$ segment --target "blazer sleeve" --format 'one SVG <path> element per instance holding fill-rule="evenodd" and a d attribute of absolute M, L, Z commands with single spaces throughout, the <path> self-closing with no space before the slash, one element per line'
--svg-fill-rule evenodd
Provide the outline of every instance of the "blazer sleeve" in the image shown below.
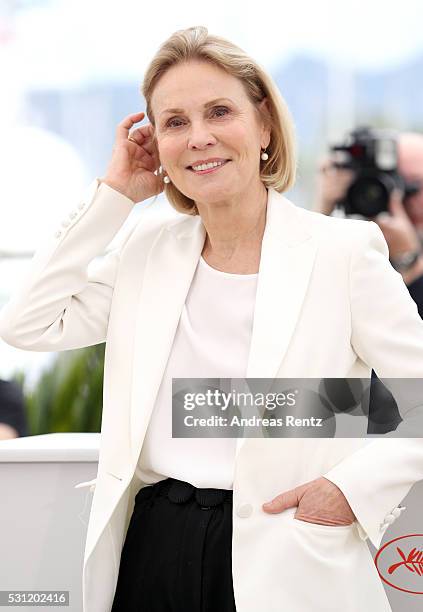
<path fill-rule="evenodd" d="M 398 505 L 408 493 L 414 483 L 423 478 L 423 438 L 404 437 L 410 435 L 422 435 L 422 431 L 408 427 L 420 415 L 416 422 L 421 423 L 423 399 L 421 384 L 404 387 L 404 383 L 398 380 L 408 378 L 423 380 L 423 322 L 400 274 L 394 270 L 389 262 L 387 244 L 379 227 L 374 222 L 365 222 L 365 229 L 353 249 L 350 266 L 350 294 L 352 329 L 351 343 L 356 353 L 382 380 L 391 390 L 396 400 L 400 396 L 394 386 L 410 389 L 397 403 L 403 421 L 391 437 L 374 440 L 369 439 L 361 449 L 351 454 L 323 475 L 339 487 L 344 494 L 359 522 L 363 539 L 368 537 L 375 547 L 379 547 L 385 531 L 402 512 Z"/>
<path fill-rule="evenodd" d="M 129 215 L 135 204 L 130 199 L 96 179 L 88 188 L 85 196 L 53 235 L 45 240 L 34 255 L 22 285 L 0 312 L 0 335 L 7 343 L 20 349 L 36 351 L 55 351 L 73 349 L 105 342 L 114 283 L 119 261 L 119 249 L 106 255 L 89 275 L 88 264 L 98 256 L 102 255 Z"/>

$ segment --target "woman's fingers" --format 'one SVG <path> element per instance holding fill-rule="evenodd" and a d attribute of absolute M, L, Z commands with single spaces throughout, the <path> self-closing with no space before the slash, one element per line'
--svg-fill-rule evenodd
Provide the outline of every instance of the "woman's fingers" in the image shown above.
<path fill-rule="evenodd" d="M 152 127 L 150 123 L 145 125 L 141 126 L 132 130 L 129 135 L 130 136 L 135 139 L 138 143 L 151 148 L 153 140 Z"/>
<path fill-rule="evenodd" d="M 137 144 L 143 150 L 138 150 L 137 156 L 141 154 L 151 170 L 152 171 L 156 170 L 159 166 L 160 162 L 156 144 L 153 139 L 154 129 L 150 123 L 131 130 L 133 126 L 144 118 L 145 114 L 143 111 L 126 117 L 123 121 L 118 124 L 116 131 L 116 141 L 127 141 L 129 136 L 133 142 Z"/>
<path fill-rule="evenodd" d="M 141 126 L 143 127 L 133 129 L 129 134 L 130 137 L 137 142 L 137 144 L 141 145 L 145 147 L 148 142 L 149 136 L 145 128 L 148 126 Z"/>
<path fill-rule="evenodd" d="M 136 153 L 136 157 L 139 158 L 139 156 L 146 157 L 152 160 L 156 165 L 160 165 L 158 152 L 155 146 L 152 142 L 150 138 L 145 139 L 145 137 L 142 133 L 137 130 L 135 130 L 129 134 L 131 138 L 138 145 Z"/>
<path fill-rule="evenodd" d="M 143 111 L 137 113 L 129 115 L 122 120 L 118 125 L 116 129 L 116 141 L 122 141 L 128 139 L 129 132 L 133 126 L 135 124 L 141 121 L 144 118 L 145 114 Z"/>
<path fill-rule="evenodd" d="M 152 128 L 151 124 L 150 124 L 134 129 L 130 134 L 130 136 L 147 154 L 153 158 L 156 165 L 159 166 L 160 164 L 157 146 L 152 136 Z"/>

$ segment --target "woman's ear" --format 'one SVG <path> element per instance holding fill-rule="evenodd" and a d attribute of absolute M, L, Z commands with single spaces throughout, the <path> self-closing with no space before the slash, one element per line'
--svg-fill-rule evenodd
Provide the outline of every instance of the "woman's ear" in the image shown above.
<path fill-rule="evenodd" d="M 150 134 L 152 141 L 155 146 L 157 146 L 157 138 L 156 129 L 154 125 L 150 123 Z"/>
<path fill-rule="evenodd" d="M 155 150 L 158 158 L 160 159 L 158 143 L 157 138 L 156 130 L 154 126 L 152 126 L 151 137 L 152 135 L 152 143 Z"/>
<path fill-rule="evenodd" d="M 265 149 L 269 145 L 271 132 L 271 113 L 269 103 L 267 97 L 264 97 L 257 106 L 262 122 L 262 145 Z"/>

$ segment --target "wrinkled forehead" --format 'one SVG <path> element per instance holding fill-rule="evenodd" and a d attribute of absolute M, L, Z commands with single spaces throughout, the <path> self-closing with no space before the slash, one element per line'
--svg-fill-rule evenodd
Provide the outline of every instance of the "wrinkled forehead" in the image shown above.
<path fill-rule="evenodd" d="M 151 99 L 151 108 L 156 122 L 170 109 L 176 109 L 186 112 L 199 110 L 212 100 L 223 98 L 231 100 L 238 105 L 248 104 L 249 100 L 241 80 L 229 74 L 220 68 L 210 63 L 197 61 L 175 65 L 169 69 L 158 81 L 153 91 Z"/>

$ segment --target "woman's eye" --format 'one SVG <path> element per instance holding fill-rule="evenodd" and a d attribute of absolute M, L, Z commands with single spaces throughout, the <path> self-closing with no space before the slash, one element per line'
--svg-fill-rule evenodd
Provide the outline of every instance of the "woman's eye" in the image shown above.
<path fill-rule="evenodd" d="M 229 113 L 229 109 L 225 107 L 215 107 L 212 111 L 212 115 L 218 118 L 222 117 L 228 114 Z M 183 121 L 179 118 L 175 117 L 173 117 L 166 122 L 166 127 L 175 128 L 177 128 L 183 125 Z"/>
<path fill-rule="evenodd" d="M 181 120 L 177 118 L 172 118 L 165 124 L 169 127 L 180 127 L 178 126 L 181 125 Z M 179 122 L 179 124 L 178 123 L 174 124 L 176 123 L 174 122 Z"/>
<path fill-rule="evenodd" d="M 229 111 L 226 107 L 216 107 L 214 110 L 215 115 L 219 117 L 226 115 Z"/>

